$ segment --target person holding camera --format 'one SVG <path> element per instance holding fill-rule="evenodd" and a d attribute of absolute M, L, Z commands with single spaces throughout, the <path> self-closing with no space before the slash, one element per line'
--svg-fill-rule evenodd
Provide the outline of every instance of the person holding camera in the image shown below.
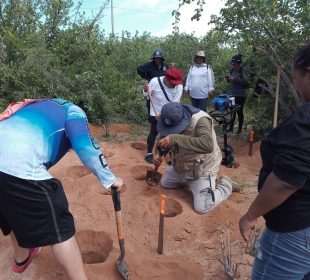
<path fill-rule="evenodd" d="M 246 89 L 249 88 L 249 83 L 244 77 L 243 72 L 243 68 L 241 64 L 242 62 L 242 54 L 237 54 L 232 57 L 231 62 L 232 68 L 229 75 L 225 76 L 226 81 L 229 83 L 229 95 L 235 98 L 235 104 L 240 105 L 240 109 L 235 113 L 233 115 L 230 125 L 227 132 L 234 132 L 234 124 L 237 113 L 238 116 L 238 129 L 237 134 L 241 134 L 244 120 L 244 116 L 243 109 L 246 98 Z"/>

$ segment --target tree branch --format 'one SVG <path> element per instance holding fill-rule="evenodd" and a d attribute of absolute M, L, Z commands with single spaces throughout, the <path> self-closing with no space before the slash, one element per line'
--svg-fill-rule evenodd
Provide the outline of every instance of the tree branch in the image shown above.
<path fill-rule="evenodd" d="M 267 84 L 267 86 L 262 85 L 264 84 L 259 84 L 259 87 L 265 90 L 271 95 L 274 97 L 275 97 L 275 92 L 272 85 L 269 80 L 262 76 L 260 76 L 259 79 L 263 81 L 263 82 Z M 280 94 L 279 96 L 279 103 L 281 107 L 284 111 L 286 115 L 287 116 L 291 115 L 292 112 L 288 105 L 285 103 Z"/>
<path fill-rule="evenodd" d="M 281 77 L 286 85 L 287 85 L 290 92 L 292 92 L 295 103 L 298 108 L 301 104 L 301 101 L 290 79 L 287 74 L 283 71 L 283 68 L 272 56 L 264 47 L 256 47 L 257 50 L 263 52 L 266 56 L 268 59 L 276 69 L 279 67 L 281 68 Z"/>
<path fill-rule="evenodd" d="M 92 30 L 94 26 L 103 16 L 102 14 L 108 3 L 108 1 L 107 1 L 102 5 L 104 6 L 100 7 L 99 12 L 98 12 L 90 23 L 88 27 L 89 30 Z"/>
<path fill-rule="evenodd" d="M 278 41 L 273 32 L 270 28 L 266 23 L 265 21 L 260 14 L 257 9 L 253 9 L 254 12 L 256 16 L 262 24 L 263 27 L 269 36 L 274 40 L 275 40 L 277 46 L 281 48 L 285 53 L 285 54 L 289 56 L 289 58 L 292 58 L 291 54 L 287 52 L 287 50 L 282 46 L 281 42 Z M 248 0 L 244 0 L 244 1 L 248 8 L 249 9 L 251 10 L 251 8 Z"/>

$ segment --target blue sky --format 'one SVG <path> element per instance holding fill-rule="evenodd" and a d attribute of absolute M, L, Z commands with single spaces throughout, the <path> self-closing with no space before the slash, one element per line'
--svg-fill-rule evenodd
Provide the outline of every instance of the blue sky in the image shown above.
<path fill-rule="evenodd" d="M 172 31 L 172 24 L 174 20 L 171 15 L 172 11 L 178 7 L 179 0 L 113 0 L 114 22 L 115 33 L 120 34 L 122 30 L 126 30 L 134 34 L 137 30 L 141 34 L 145 31 L 149 32 L 154 36 L 164 36 L 170 34 Z M 202 18 L 199 22 L 190 20 L 196 6 L 195 3 L 182 7 L 180 11 L 181 13 L 181 21 L 179 25 L 180 32 L 190 33 L 195 32 L 195 36 L 202 36 L 212 27 L 208 24 L 211 14 L 219 14 L 221 8 L 224 7 L 225 0 L 205 0 L 206 3 Z M 82 2 L 81 11 L 86 13 L 86 17 L 91 17 L 97 13 L 99 9 L 106 1 L 104 0 L 73 0 L 74 3 Z M 101 26 L 107 33 L 111 33 L 111 0 L 104 12 L 104 16 L 101 20 Z"/>

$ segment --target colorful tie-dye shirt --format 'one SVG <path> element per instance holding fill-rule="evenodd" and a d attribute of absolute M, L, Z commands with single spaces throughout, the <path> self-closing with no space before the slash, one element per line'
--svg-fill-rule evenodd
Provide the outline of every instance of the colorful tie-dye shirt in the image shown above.
<path fill-rule="evenodd" d="M 54 165 L 72 148 L 78 155 L 83 164 L 95 174 L 105 188 L 109 188 L 114 182 L 116 178 L 108 167 L 105 159 L 100 149 L 92 138 L 89 131 L 87 117 L 81 108 L 65 100 L 59 99 L 51 99 L 36 102 L 28 105 L 18 111 L 8 118 L 0 122 L 0 171 L 20 178 L 32 180 L 43 180 L 53 178 L 47 170 Z"/>

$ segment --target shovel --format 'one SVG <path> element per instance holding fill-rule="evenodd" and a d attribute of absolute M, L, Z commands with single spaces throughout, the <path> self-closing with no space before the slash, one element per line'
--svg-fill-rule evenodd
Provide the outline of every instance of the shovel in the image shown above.
<path fill-rule="evenodd" d="M 120 192 L 114 187 L 111 188 L 113 202 L 115 211 L 117 228 L 119 243 L 121 254 L 118 259 L 117 263 L 118 269 L 120 273 L 124 279 L 128 280 L 128 269 L 127 264 L 124 258 L 125 256 L 124 232 L 121 216 L 121 215 Z"/>
<path fill-rule="evenodd" d="M 160 181 L 162 176 L 163 175 L 158 172 L 159 167 L 161 164 L 161 162 L 154 164 L 154 168 L 153 170 L 149 170 L 147 171 L 146 180 L 147 184 L 151 186 L 156 186 Z"/>
<path fill-rule="evenodd" d="M 169 151 L 169 149 L 164 149 L 157 146 L 157 148 L 159 156 L 159 162 L 154 164 L 154 169 L 152 170 L 148 170 L 147 173 L 146 177 L 146 181 L 148 185 L 153 186 L 157 185 L 159 183 L 162 176 L 163 175 L 159 173 L 158 170 L 161 164 L 163 156 L 165 156 Z"/>

